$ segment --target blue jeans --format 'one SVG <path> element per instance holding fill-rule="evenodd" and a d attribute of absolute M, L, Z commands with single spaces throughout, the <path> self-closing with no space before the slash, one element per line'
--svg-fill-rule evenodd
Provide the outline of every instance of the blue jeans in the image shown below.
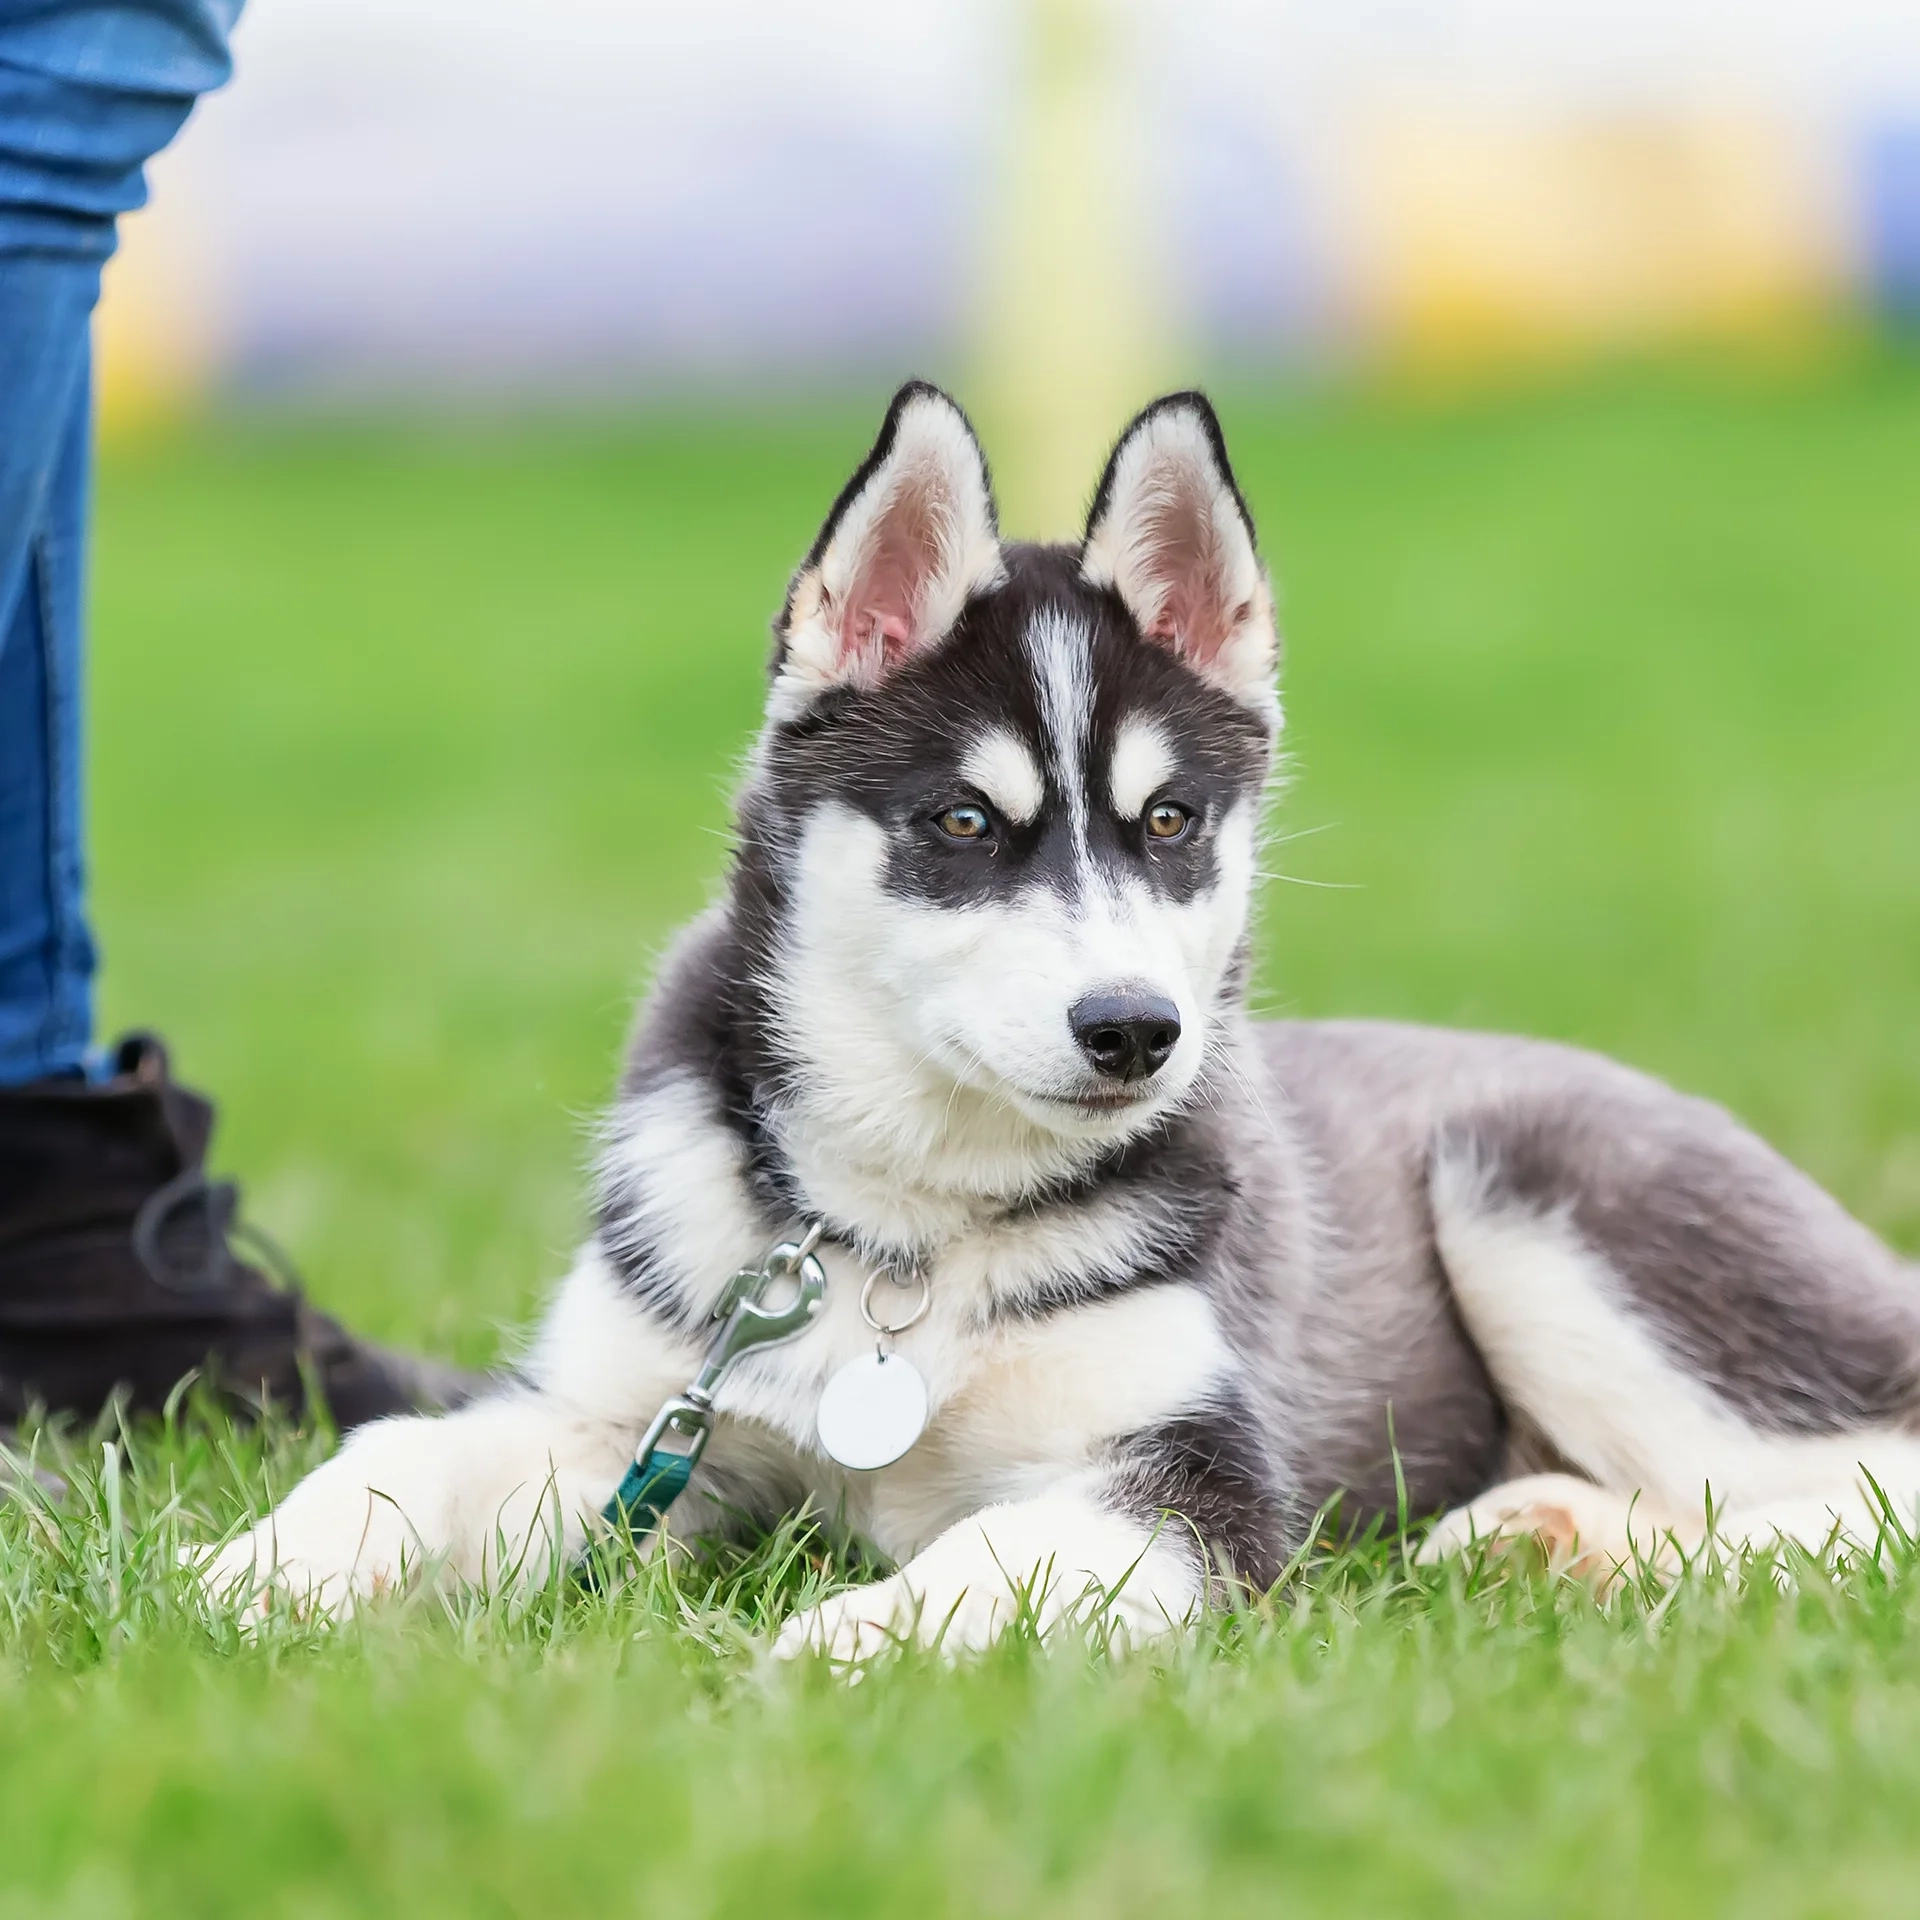
<path fill-rule="evenodd" d="M 198 95 L 228 77 L 227 39 L 241 0 L 0 0 L 0 1087 L 83 1067 L 90 1048 L 95 951 L 85 915 L 81 735 L 83 579 L 91 428 L 90 319 L 118 215 L 144 202 L 143 164 L 179 130 Z"/>

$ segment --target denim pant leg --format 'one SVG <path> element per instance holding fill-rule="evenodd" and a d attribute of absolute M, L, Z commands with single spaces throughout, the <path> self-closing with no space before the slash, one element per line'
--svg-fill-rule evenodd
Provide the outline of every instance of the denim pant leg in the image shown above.
<path fill-rule="evenodd" d="M 81 622 L 90 402 L 88 323 L 98 286 L 97 262 L 35 254 L 0 259 L 0 343 L 5 376 L 0 392 L 0 1086 L 80 1067 L 90 1042 L 94 951 L 84 913 L 81 754 Z"/>
<path fill-rule="evenodd" d="M 0 1087 L 80 1066 L 90 1043 L 94 952 L 84 916 L 81 741 L 82 613 L 90 419 L 89 330 L 102 261 L 113 251 L 116 217 L 144 202 L 144 163 L 176 134 L 200 94 L 228 77 L 227 41 L 240 0 L 0 0 Z"/>

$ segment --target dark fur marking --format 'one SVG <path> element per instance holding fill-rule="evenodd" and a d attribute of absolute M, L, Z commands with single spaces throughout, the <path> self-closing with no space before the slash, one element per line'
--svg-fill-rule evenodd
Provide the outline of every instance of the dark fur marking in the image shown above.
<path fill-rule="evenodd" d="M 1285 1565 L 1291 1528 L 1275 1493 L 1276 1473 L 1250 1407 L 1237 1393 L 1129 1439 L 1121 1450 L 1108 1495 L 1122 1511 L 1163 1529 L 1160 1538 L 1204 1547 L 1214 1569 L 1266 1591 Z"/>
<path fill-rule="evenodd" d="M 1018 1293 L 1000 1295 L 990 1302 L 982 1324 L 1030 1323 L 1156 1285 L 1192 1279 L 1202 1259 L 1202 1241 L 1185 1222 L 1173 1222 L 1169 1230 L 1145 1236 L 1125 1263 L 1076 1275 L 1054 1275 Z M 1022 1210 L 1034 1214 L 1042 1209 L 1035 1205 Z"/>
<path fill-rule="evenodd" d="M 741 859 L 763 857 L 816 806 L 833 799 L 873 819 L 889 836 L 887 888 L 899 897 L 954 907 L 1044 886 L 1065 894 L 1070 884 L 1069 804 L 1048 761 L 1042 703 L 1025 642 L 1035 620 L 1050 612 L 1064 615 L 1088 632 L 1093 701 L 1087 746 L 1090 856 L 1109 871 L 1133 874 L 1169 900 L 1191 900 L 1218 880 L 1212 834 L 1227 810 L 1263 786 L 1270 762 L 1267 738 L 1257 718 L 1160 647 L 1144 640 L 1117 594 L 1085 585 L 1074 550 L 1013 544 L 1005 548 L 1006 584 L 968 601 L 947 638 L 902 664 L 879 687 L 834 689 L 778 730 L 760 787 L 745 799 Z M 990 725 L 1024 740 L 1047 779 L 1042 813 L 1029 824 L 1002 822 L 993 845 L 945 843 L 931 821 L 945 807 L 979 798 L 960 771 L 971 741 Z M 1201 815 L 1202 829 L 1176 848 L 1149 848 L 1137 822 L 1118 822 L 1106 802 L 1113 748 L 1123 721 L 1137 711 L 1153 715 L 1180 756 L 1167 790 Z"/>

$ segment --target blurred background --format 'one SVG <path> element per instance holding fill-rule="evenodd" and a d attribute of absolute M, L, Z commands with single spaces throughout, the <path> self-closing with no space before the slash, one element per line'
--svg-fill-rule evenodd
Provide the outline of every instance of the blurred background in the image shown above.
<path fill-rule="evenodd" d="M 1676 338 L 1786 336 L 1849 313 L 1920 317 L 1920 16 L 1906 0 L 1295 0 L 954 0 L 907 8 L 874 0 L 638 5 L 623 0 L 256 0 L 238 34 L 241 83 L 209 103 L 156 173 L 156 206 L 132 225 L 106 312 L 107 405 L 118 419 L 212 395 L 459 402 L 881 383 L 912 369 L 973 376 L 1013 426 L 1103 376 L 1130 401 L 1140 377 L 1224 360 L 1297 370 L 1482 370 Z"/>
<path fill-rule="evenodd" d="M 726 785 L 755 718 L 767 626 L 786 576 L 903 376 L 948 382 L 980 419 L 1013 532 L 1070 533 L 1114 431 L 1160 387 L 1211 385 L 1283 590 L 1295 767 L 1262 925 L 1265 1005 L 1519 1026 L 1605 1046 L 1737 1105 L 1895 1237 L 1920 1238 L 1920 287 L 1920 13 L 1909 0 L 1182 0 L 826 0 L 671 7 L 620 0 L 253 0 L 237 36 L 238 75 L 153 168 L 153 204 L 127 222 L 98 325 L 104 438 L 96 591 L 96 804 L 110 1011 L 165 1026 L 230 1109 L 227 1153 L 333 1301 L 370 1327 L 480 1354 L 536 1294 L 578 1227 L 587 1127 L 649 957 L 723 870 Z"/>

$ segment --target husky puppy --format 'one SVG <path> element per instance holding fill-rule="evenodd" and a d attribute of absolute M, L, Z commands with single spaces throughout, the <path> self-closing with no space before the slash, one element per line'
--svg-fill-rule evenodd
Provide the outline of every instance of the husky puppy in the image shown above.
<path fill-rule="evenodd" d="M 778 621 L 766 716 L 738 804 L 737 848 L 723 898 L 680 939 L 642 1011 L 606 1131 L 594 1228 L 516 1374 L 457 1413 L 368 1425 L 208 1569 L 214 1588 L 349 1604 L 428 1562 L 483 1579 L 581 1547 L 656 1411 L 692 1377 L 728 1276 L 817 1223 L 828 1296 L 800 1337 L 746 1356 L 720 1389 L 714 1439 L 673 1519 L 682 1533 L 817 1506 L 899 1564 L 788 1624 L 781 1646 L 857 1658 L 898 1635 L 978 1647 L 1030 1605 L 1047 1624 L 1099 1599 L 1125 1634 L 1148 1635 L 1192 1615 L 1220 1576 L 1268 1583 L 1336 1494 L 1346 1515 L 1445 1515 L 1424 1550 L 1535 1532 L 1592 1565 L 1716 1529 L 1731 1542 L 1874 1543 L 1882 1495 L 1908 1520 L 1920 1489 L 1920 1283 L 1869 1231 L 1723 1111 L 1610 1062 L 1549 1043 L 1361 1022 L 1252 1024 L 1243 1009 L 1256 849 L 1279 721 L 1274 603 L 1213 409 L 1198 393 L 1160 399 L 1124 431 L 1075 546 L 1002 542 L 983 455 L 960 408 L 926 384 L 903 388 L 795 576 Z M 894 1343 L 927 1383 L 929 1423 L 896 1463 L 863 1473 L 834 1465 L 815 1431 L 824 1383 L 874 1344 L 861 1294 L 878 1269 L 924 1280 L 927 1312 Z"/>

